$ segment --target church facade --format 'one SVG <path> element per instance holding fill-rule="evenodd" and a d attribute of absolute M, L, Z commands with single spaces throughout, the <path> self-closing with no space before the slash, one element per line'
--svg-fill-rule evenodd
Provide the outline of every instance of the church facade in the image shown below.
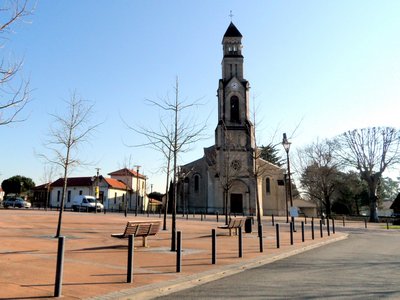
<path fill-rule="evenodd" d="M 284 182 L 284 170 L 258 157 L 258 152 L 256 148 L 254 126 L 250 119 L 249 94 L 250 86 L 243 73 L 242 35 L 233 23 L 231 22 L 223 37 L 222 77 L 219 81 L 217 93 L 218 103 L 218 120 L 215 132 L 215 145 L 204 149 L 203 157 L 181 167 L 179 171 L 179 178 L 177 206 L 177 212 L 191 212 L 195 211 L 209 213 L 234 213 L 250 215 L 255 215 L 257 210 L 257 197 L 260 204 L 261 215 L 286 215 L 286 198 Z"/>

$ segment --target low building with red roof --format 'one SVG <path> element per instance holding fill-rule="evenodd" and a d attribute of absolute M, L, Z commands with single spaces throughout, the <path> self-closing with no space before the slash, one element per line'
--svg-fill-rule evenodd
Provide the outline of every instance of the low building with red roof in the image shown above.
<path fill-rule="evenodd" d="M 64 207 L 68 209 L 72 207 L 72 202 L 75 196 L 80 195 L 95 195 L 97 185 L 99 189 L 98 199 L 103 204 L 105 209 L 110 210 L 123 210 L 127 206 L 128 210 L 136 210 L 136 206 L 140 210 L 146 210 L 148 206 L 148 200 L 146 190 L 146 183 L 147 177 L 141 174 L 136 171 L 125 168 L 108 174 L 112 177 L 107 179 L 101 175 L 97 178 L 96 176 L 88 177 L 71 177 L 67 178 L 67 189 L 65 199 Z M 50 184 L 45 184 L 35 187 L 36 194 L 36 202 L 41 206 L 59 207 L 61 202 L 62 192 L 64 184 L 64 179 L 60 178 Z"/>

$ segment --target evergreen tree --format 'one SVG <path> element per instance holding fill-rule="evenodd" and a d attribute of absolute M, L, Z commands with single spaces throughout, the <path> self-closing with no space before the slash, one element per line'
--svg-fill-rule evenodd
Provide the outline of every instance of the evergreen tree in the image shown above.
<path fill-rule="evenodd" d="M 284 164 L 284 158 L 282 158 L 279 154 L 278 156 L 279 151 L 276 147 L 276 145 L 272 145 L 270 142 L 267 146 L 262 145 L 259 149 L 260 153 L 260 158 L 261 158 L 267 161 L 280 167 Z"/>

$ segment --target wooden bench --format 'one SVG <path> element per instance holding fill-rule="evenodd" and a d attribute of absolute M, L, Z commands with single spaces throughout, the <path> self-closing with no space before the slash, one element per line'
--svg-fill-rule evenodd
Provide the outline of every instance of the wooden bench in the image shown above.
<path fill-rule="evenodd" d="M 237 234 L 238 228 L 242 228 L 245 222 L 246 218 L 230 218 L 228 223 L 227 225 L 219 226 L 217 227 L 220 229 L 227 229 L 229 230 L 229 234 L 230 236 L 232 235 L 232 231 L 234 228 L 236 236 Z"/>
<path fill-rule="evenodd" d="M 143 239 L 143 244 L 142 242 L 143 247 L 147 247 L 147 237 L 151 235 L 155 235 L 157 234 L 159 230 L 161 225 L 161 221 L 128 221 L 126 225 L 125 229 L 123 233 L 111 234 L 112 237 L 123 239 L 127 238 L 131 235 L 134 235 L 134 237 L 142 237 Z"/>

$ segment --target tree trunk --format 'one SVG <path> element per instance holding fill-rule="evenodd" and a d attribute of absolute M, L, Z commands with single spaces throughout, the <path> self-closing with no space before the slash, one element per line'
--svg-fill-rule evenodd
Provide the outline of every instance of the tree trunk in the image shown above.
<path fill-rule="evenodd" d="M 224 190 L 224 198 L 225 214 L 225 224 L 228 225 L 228 191 Z"/>
<path fill-rule="evenodd" d="M 379 222 L 378 213 L 377 209 L 378 205 L 377 200 L 378 200 L 377 193 L 378 180 L 376 176 L 371 176 L 371 179 L 368 181 L 369 193 L 370 217 L 369 220 L 371 222 L 375 222 L 375 223 Z"/>
<path fill-rule="evenodd" d="M 377 207 L 378 205 L 377 200 L 377 196 L 375 195 L 370 195 L 370 216 L 369 221 L 371 222 L 375 222 L 375 223 L 379 222 L 378 212 Z"/>
<path fill-rule="evenodd" d="M 327 218 L 331 218 L 331 202 L 329 198 L 326 198 L 325 201 L 325 207 Z"/>

